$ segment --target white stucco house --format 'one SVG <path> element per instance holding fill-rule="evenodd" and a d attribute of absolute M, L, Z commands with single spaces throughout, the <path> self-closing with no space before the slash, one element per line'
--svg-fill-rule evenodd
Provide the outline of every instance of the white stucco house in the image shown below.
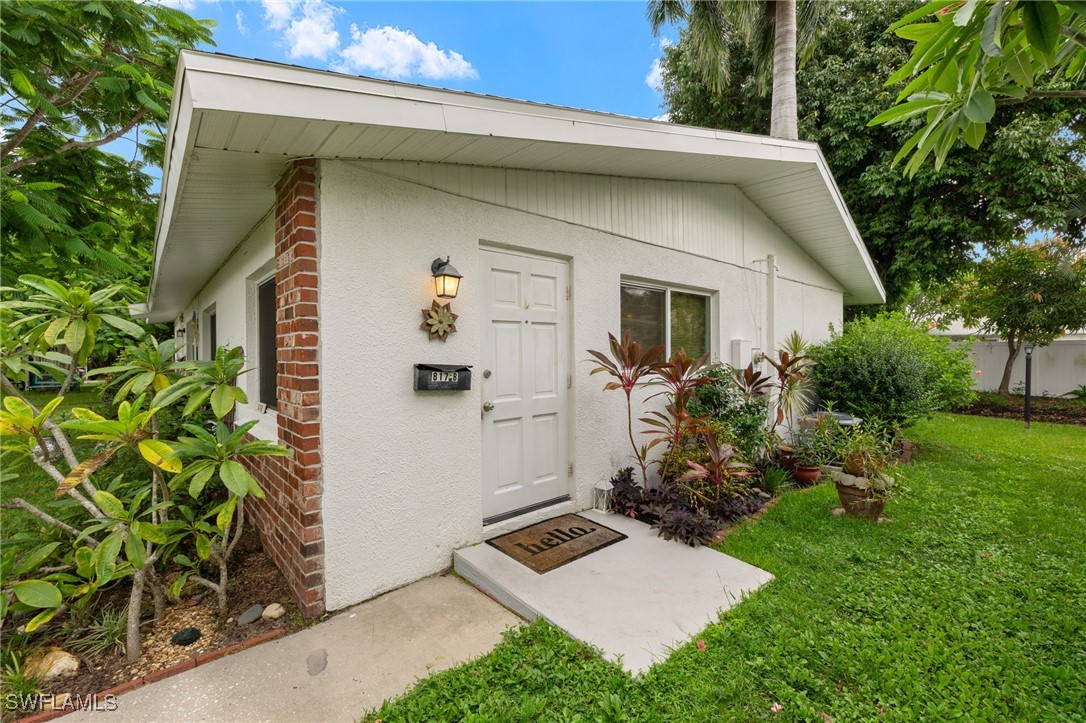
<path fill-rule="evenodd" d="M 622 400 L 589 375 L 586 348 L 606 349 L 607 334 L 632 329 L 636 337 L 742 364 L 793 328 L 816 340 L 841 320 L 843 305 L 883 302 L 883 287 L 817 145 L 416 86 L 201 52 L 184 52 L 180 61 L 168 136 L 148 311 L 151 321 L 173 321 L 190 357 L 209 358 L 216 345 L 243 346 L 253 371 L 242 378 L 251 402 L 237 410 L 239 420 L 258 419 L 254 434 L 290 447 L 294 458 L 261 463 L 255 469 L 269 495 L 254 513 L 264 541 L 308 615 L 344 607 L 449 567 L 453 550 L 541 519 L 591 506 L 593 486 L 629 463 Z M 420 329 L 421 311 L 436 299 L 431 263 L 447 257 L 463 277 L 451 305 L 457 330 L 442 341 Z M 415 364 L 470 365 L 470 390 L 415 391 Z"/>

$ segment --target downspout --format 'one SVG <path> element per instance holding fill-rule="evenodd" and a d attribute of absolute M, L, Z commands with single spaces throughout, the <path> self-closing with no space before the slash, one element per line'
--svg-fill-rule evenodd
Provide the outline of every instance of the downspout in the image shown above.
<path fill-rule="evenodd" d="M 776 332 L 775 315 L 776 285 L 778 268 L 775 263 L 775 257 L 772 253 L 766 257 L 767 267 L 767 297 L 766 306 L 767 312 L 766 333 L 767 337 L 764 349 L 765 354 L 772 356 L 776 350 Z"/>

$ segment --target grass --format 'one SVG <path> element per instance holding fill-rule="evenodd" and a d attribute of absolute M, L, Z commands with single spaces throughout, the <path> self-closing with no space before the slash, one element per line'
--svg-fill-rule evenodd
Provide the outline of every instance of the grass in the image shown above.
<path fill-rule="evenodd" d="M 381 721 L 464 720 L 825 720 L 823 713 L 835 721 L 886 720 L 1086 720 L 1086 478 L 1086 435 L 1079 426 L 1036 424 L 1029 431 L 1011 420 L 942 415 L 908 430 L 921 451 L 900 474 L 901 489 L 886 511 L 893 521 L 878 525 L 831 515 L 837 497 L 829 485 L 788 493 L 767 515 L 725 538 L 722 551 L 773 572 L 777 579 L 694 638 L 706 643 L 702 651 L 691 641 L 641 679 L 633 679 L 544 622 L 519 628 L 487 656 L 424 680 L 403 697 L 370 714 Z"/>

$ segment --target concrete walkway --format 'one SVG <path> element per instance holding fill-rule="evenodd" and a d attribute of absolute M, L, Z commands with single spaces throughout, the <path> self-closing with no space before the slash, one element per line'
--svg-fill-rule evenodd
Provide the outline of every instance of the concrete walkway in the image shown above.
<path fill-rule="evenodd" d="M 116 712 L 79 712 L 64 717 L 63 721 L 94 721 L 105 723 L 227 721 L 232 722 L 281 721 L 304 722 L 354 721 L 387 698 L 401 695 L 418 679 L 486 653 L 500 641 L 503 630 L 522 622 L 514 615 L 463 581 L 451 576 L 430 577 L 347 610 L 316 626 L 226 657 L 120 696 Z"/>
<path fill-rule="evenodd" d="M 626 517 L 589 510 L 578 514 L 629 536 L 625 539 L 541 575 L 486 543 L 456 551 L 453 564 L 457 572 L 527 619 L 543 618 L 577 638 L 601 649 L 606 658 L 620 663 L 628 671 L 637 675 L 666 658 L 672 649 L 717 620 L 719 613 L 739 603 L 743 597 L 773 580 L 770 573 L 707 547 L 694 548 L 661 539 L 649 525 Z"/>

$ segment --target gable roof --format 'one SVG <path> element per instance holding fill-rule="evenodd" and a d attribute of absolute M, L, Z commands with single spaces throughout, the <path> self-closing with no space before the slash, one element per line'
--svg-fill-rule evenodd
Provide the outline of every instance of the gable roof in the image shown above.
<path fill-rule="evenodd" d="M 845 289 L 845 304 L 884 302 L 884 289 L 817 144 L 694 127 L 355 76 L 197 51 L 181 52 L 168 130 L 148 312 L 153 321 L 168 320 L 180 312 L 273 204 L 275 182 L 291 160 L 306 157 L 458 163 L 469 165 L 734 184 Z"/>

